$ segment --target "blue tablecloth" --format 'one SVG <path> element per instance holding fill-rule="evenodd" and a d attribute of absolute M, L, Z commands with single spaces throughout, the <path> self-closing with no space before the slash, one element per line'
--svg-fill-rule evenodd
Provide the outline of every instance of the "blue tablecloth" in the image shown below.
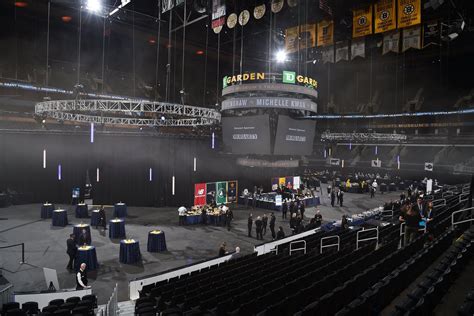
<path fill-rule="evenodd" d="M 78 218 L 87 218 L 88 216 L 88 208 L 87 204 L 77 204 L 76 206 L 75 213 L 75 217 Z"/>
<path fill-rule="evenodd" d="M 91 236 L 90 225 L 86 224 L 77 224 L 79 225 L 74 225 L 73 229 L 73 233 L 75 236 L 75 240 L 76 244 L 82 246 L 82 244 L 80 244 L 80 237 L 83 229 L 85 229 L 87 238 L 86 239 L 86 243 L 87 245 L 91 245 Z"/>
<path fill-rule="evenodd" d="M 93 210 L 91 213 L 91 218 L 90 225 L 94 227 L 99 225 L 100 223 L 100 215 L 99 210 Z"/>
<path fill-rule="evenodd" d="M 320 198 L 318 197 L 314 197 L 312 198 L 308 198 L 303 200 L 305 204 L 305 206 L 309 207 L 314 206 L 320 205 Z"/>
<path fill-rule="evenodd" d="M 149 231 L 148 237 L 147 250 L 149 252 L 157 252 L 166 251 L 167 249 L 166 244 L 165 233 L 159 230 Z"/>
<path fill-rule="evenodd" d="M 114 205 L 114 217 L 119 218 L 125 218 L 127 215 L 127 208 L 126 204 L 122 203 L 118 203 Z"/>
<path fill-rule="evenodd" d="M 186 225 L 190 225 L 199 224 L 201 221 L 201 215 L 189 215 L 185 217 L 185 221 Z"/>
<path fill-rule="evenodd" d="M 87 270 L 95 270 L 99 267 L 97 260 L 96 252 L 96 248 L 93 246 L 87 246 L 85 247 L 80 247 L 78 248 L 75 260 L 75 269 L 79 271 L 80 265 L 85 262 L 87 266 Z"/>
<path fill-rule="evenodd" d="M 63 227 L 67 225 L 68 223 L 67 212 L 64 210 L 54 210 L 52 214 L 52 225 L 55 226 L 61 226 Z"/>
<path fill-rule="evenodd" d="M 54 209 L 54 206 L 55 205 L 47 203 L 49 204 L 43 204 L 41 208 L 41 218 L 46 219 L 50 218 L 52 217 L 52 213 Z"/>
<path fill-rule="evenodd" d="M 120 255 L 119 257 L 120 263 L 129 264 L 138 262 L 141 258 L 141 255 L 138 241 L 133 241 L 135 242 L 128 243 L 124 240 L 123 239 L 120 243 Z"/>
<path fill-rule="evenodd" d="M 122 219 L 114 219 L 109 221 L 109 238 L 115 238 L 113 239 L 120 238 L 124 238 L 126 237 L 125 226 L 125 221 Z"/>

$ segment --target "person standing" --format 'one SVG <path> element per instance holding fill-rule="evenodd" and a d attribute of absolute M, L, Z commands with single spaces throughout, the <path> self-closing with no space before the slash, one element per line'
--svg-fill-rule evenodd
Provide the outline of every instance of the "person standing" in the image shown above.
<path fill-rule="evenodd" d="M 339 205 L 340 203 L 340 194 L 341 190 L 339 188 L 336 192 L 336 205 Z"/>
<path fill-rule="evenodd" d="M 343 196 L 344 194 L 342 190 L 340 190 L 339 193 L 339 199 L 340 207 L 344 206 L 343 205 Z"/>
<path fill-rule="evenodd" d="M 322 216 L 319 209 L 317 209 L 316 212 L 314 219 L 315 217 L 315 225 L 316 227 L 320 227 L 322 222 Z"/>
<path fill-rule="evenodd" d="M 219 248 L 218 257 L 222 257 L 226 255 L 227 254 L 226 249 L 226 244 L 224 241 Z"/>
<path fill-rule="evenodd" d="M 418 196 L 416 205 L 414 206 L 414 210 L 419 213 L 421 217 L 425 217 L 427 216 L 426 212 L 426 208 L 421 197 L 419 197 Z"/>
<path fill-rule="evenodd" d="M 341 228 L 343 229 L 347 229 L 349 228 L 349 224 L 348 220 L 347 215 L 344 214 L 342 217 L 341 222 Z"/>
<path fill-rule="evenodd" d="M 257 240 L 263 240 L 262 229 L 263 224 L 262 220 L 260 216 L 258 216 L 255 222 L 256 228 Z"/>
<path fill-rule="evenodd" d="M 332 190 L 330 194 L 331 200 L 331 206 L 334 207 L 335 205 L 335 192 L 333 191 Z"/>
<path fill-rule="evenodd" d="M 302 202 L 301 200 L 300 209 L 301 218 L 304 219 L 305 208 L 305 204 L 303 200 Z"/>
<path fill-rule="evenodd" d="M 371 186 L 369 187 L 370 193 L 370 197 L 373 198 L 375 194 L 375 190 L 373 186 Z"/>
<path fill-rule="evenodd" d="M 263 235 L 266 235 L 266 231 L 268 222 L 268 217 L 266 213 L 265 213 L 262 218 L 262 222 L 263 226 L 262 225 Z"/>
<path fill-rule="evenodd" d="M 231 229 L 231 222 L 233 219 L 233 213 L 231 209 L 229 208 L 228 207 L 225 215 L 226 219 L 227 230 L 230 231 Z"/>
<path fill-rule="evenodd" d="M 186 211 L 187 211 L 185 207 L 183 206 L 182 206 L 178 209 L 179 221 L 179 225 L 182 226 L 180 225 L 185 225 L 186 219 L 185 221 Z"/>
<path fill-rule="evenodd" d="M 252 206 L 253 211 L 256 207 L 257 201 L 257 195 L 256 186 L 255 189 L 253 193 Z"/>
<path fill-rule="evenodd" d="M 295 213 L 296 213 L 295 204 L 294 200 L 292 199 L 290 202 L 289 208 L 290 216 L 290 220 L 292 217 L 294 212 Z"/>
<path fill-rule="evenodd" d="M 285 199 L 282 206 L 282 219 L 286 219 L 287 218 L 288 204 L 286 199 Z"/>
<path fill-rule="evenodd" d="M 250 212 L 248 219 L 248 237 L 252 237 L 252 230 L 253 220 L 252 215 Z"/>
<path fill-rule="evenodd" d="M 285 234 L 282 226 L 279 226 L 279 230 L 278 230 L 276 238 L 277 240 L 285 238 Z"/>
<path fill-rule="evenodd" d="M 105 209 L 103 205 L 101 205 L 99 209 L 99 224 L 102 226 L 104 230 L 107 230 L 107 225 Z M 96 228 L 97 230 L 97 225 Z"/>
<path fill-rule="evenodd" d="M 88 286 L 88 282 L 86 268 L 87 267 L 85 263 L 82 263 L 78 272 L 76 275 L 76 290 L 80 290 L 87 289 L 91 288 L 91 286 Z"/>
<path fill-rule="evenodd" d="M 275 226 L 276 218 L 273 212 L 272 212 L 270 217 L 270 221 L 269 225 L 273 241 L 276 237 L 275 230 Z"/>
<path fill-rule="evenodd" d="M 201 221 L 205 226 L 207 223 L 207 212 L 205 207 L 203 207 L 201 213 Z"/>
<path fill-rule="evenodd" d="M 414 241 L 415 240 L 418 233 L 419 225 L 419 223 L 422 219 L 419 212 L 415 211 L 412 206 L 411 204 L 407 204 L 404 213 L 403 211 L 401 215 L 399 218 L 400 222 L 405 222 L 406 226 L 405 231 L 405 246 Z"/>
<path fill-rule="evenodd" d="M 69 261 L 67 267 L 67 269 L 71 270 L 73 269 L 73 265 L 77 252 L 77 247 L 75 243 L 75 236 L 74 234 L 70 234 L 70 236 L 67 240 L 67 253 L 69 257 Z"/>

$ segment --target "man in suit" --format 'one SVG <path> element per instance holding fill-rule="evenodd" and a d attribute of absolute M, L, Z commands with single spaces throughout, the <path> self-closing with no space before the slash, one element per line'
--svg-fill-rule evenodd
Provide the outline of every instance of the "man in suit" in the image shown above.
<path fill-rule="evenodd" d="M 275 230 L 275 224 L 276 218 L 273 212 L 272 212 L 270 217 L 270 221 L 269 225 L 271 232 L 273 241 L 276 237 Z"/>
<path fill-rule="evenodd" d="M 107 224 L 106 217 L 106 215 L 105 210 L 103 205 L 102 205 L 99 210 L 99 222 L 102 227 L 103 225 L 104 230 L 108 229 L 106 227 Z"/>
<path fill-rule="evenodd" d="M 336 198 L 335 193 L 334 191 L 331 191 L 330 195 L 331 197 L 331 206 L 334 207 L 335 205 L 335 196 Z"/>
<path fill-rule="evenodd" d="M 319 209 L 317 209 L 316 212 L 314 219 L 315 219 L 315 225 L 316 227 L 320 227 L 322 222 L 322 216 Z"/>
<path fill-rule="evenodd" d="M 263 231 L 263 224 L 262 220 L 260 216 L 258 216 L 255 222 L 256 228 L 257 240 L 263 240 L 262 229 Z"/>
<path fill-rule="evenodd" d="M 268 218 L 267 214 L 264 214 L 262 217 L 262 221 L 263 227 L 262 225 L 263 235 L 266 235 L 266 231 L 268 223 Z"/>
<path fill-rule="evenodd" d="M 423 204 L 423 200 L 420 196 L 419 198 L 418 196 L 416 204 L 414 207 L 414 211 L 419 213 L 421 217 L 427 217 L 426 211 L 426 207 L 424 203 Z"/>
<path fill-rule="evenodd" d="M 252 237 L 252 230 L 253 220 L 252 215 L 250 212 L 248 219 L 248 237 Z"/>
<path fill-rule="evenodd" d="M 341 189 L 338 193 L 339 195 L 339 199 L 340 207 L 344 206 L 343 205 L 343 196 L 344 194 L 342 190 Z"/>
<path fill-rule="evenodd" d="M 67 239 L 67 253 L 69 257 L 69 261 L 67 267 L 67 269 L 72 270 L 73 268 L 73 264 L 75 257 L 77 253 L 77 248 L 75 242 L 75 235 L 71 233 L 69 239 Z"/>
<path fill-rule="evenodd" d="M 286 219 L 287 218 L 288 204 L 286 199 L 285 199 L 282 206 L 282 219 Z"/>

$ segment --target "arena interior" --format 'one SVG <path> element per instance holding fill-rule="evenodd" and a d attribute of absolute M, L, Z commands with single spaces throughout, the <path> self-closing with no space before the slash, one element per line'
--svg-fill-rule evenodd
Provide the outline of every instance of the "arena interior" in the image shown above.
<path fill-rule="evenodd" d="M 474 214 L 472 205 L 474 185 L 474 0 L 1 0 L 0 5 L 0 304 L 1 316 L 230 315 L 284 316 L 289 315 L 474 315 Z"/>

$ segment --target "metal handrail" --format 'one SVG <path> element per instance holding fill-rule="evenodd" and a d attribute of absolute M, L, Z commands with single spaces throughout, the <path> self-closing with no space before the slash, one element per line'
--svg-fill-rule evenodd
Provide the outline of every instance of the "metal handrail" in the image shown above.
<path fill-rule="evenodd" d="M 445 198 L 447 196 L 453 196 L 454 194 L 455 193 L 451 191 L 447 191 L 442 193 L 442 198 Z"/>
<path fill-rule="evenodd" d="M 0 249 L 10 248 L 12 247 L 21 246 L 22 252 L 22 259 L 20 263 L 20 264 L 24 264 L 26 263 L 25 258 L 25 247 L 24 243 L 19 243 L 21 244 L 17 244 L 6 246 L 4 246 L 0 247 Z"/>
<path fill-rule="evenodd" d="M 442 198 L 442 199 L 433 200 L 432 202 L 434 207 L 435 204 L 440 205 L 446 206 L 446 199 Z M 438 204 L 436 203 L 440 201 L 444 201 L 443 204 Z"/>
<path fill-rule="evenodd" d="M 403 247 L 402 246 L 403 238 L 401 238 L 405 235 L 405 231 L 406 223 L 404 222 L 403 221 L 400 225 L 400 235 L 399 248 Z M 426 233 L 427 228 L 427 224 L 426 222 L 424 228 L 421 228 L 417 230 L 419 231 L 423 231 L 421 232 Z"/>
<path fill-rule="evenodd" d="M 377 226 L 376 228 L 366 229 L 362 230 L 357 232 L 356 245 L 356 250 L 359 249 L 359 243 L 364 241 L 375 240 L 377 240 L 376 241 L 378 245 L 379 234 L 379 230 Z M 371 237 L 363 239 L 359 239 L 359 234 L 362 233 L 373 231 L 375 230 L 376 231 L 376 235 L 375 237 Z"/>
<path fill-rule="evenodd" d="M 292 252 L 294 252 L 302 250 L 304 251 L 304 254 L 306 254 L 306 241 L 304 240 L 300 240 L 296 241 L 290 242 L 289 253 L 291 256 Z M 297 243 L 303 243 L 304 245 L 304 247 L 300 248 L 295 248 L 291 247 L 295 244 L 299 244 Z"/>
<path fill-rule="evenodd" d="M 320 243 L 320 251 L 321 255 L 322 253 L 323 248 L 327 248 L 337 246 L 337 251 L 341 250 L 340 249 L 340 237 L 337 235 L 333 236 L 330 236 L 321 238 Z M 332 239 L 333 239 L 335 238 L 337 239 L 337 243 L 331 244 L 323 245 L 323 240 Z"/>
<path fill-rule="evenodd" d="M 469 219 L 457 221 L 455 222 L 454 218 L 455 214 L 462 213 L 467 211 L 471 211 L 474 210 L 474 207 L 469 207 L 471 208 L 467 208 L 453 212 L 451 215 L 451 221 L 453 229 L 455 227 L 453 226 L 460 224 L 470 222 L 474 222 L 474 218 L 472 218 L 472 214 L 471 214 L 471 218 Z"/>
<path fill-rule="evenodd" d="M 382 218 L 386 218 L 384 217 L 389 216 L 385 214 L 390 214 L 390 218 L 393 218 L 394 213 L 393 208 L 390 210 L 384 210 L 380 212 L 382 213 L 380 213 Z"/>

